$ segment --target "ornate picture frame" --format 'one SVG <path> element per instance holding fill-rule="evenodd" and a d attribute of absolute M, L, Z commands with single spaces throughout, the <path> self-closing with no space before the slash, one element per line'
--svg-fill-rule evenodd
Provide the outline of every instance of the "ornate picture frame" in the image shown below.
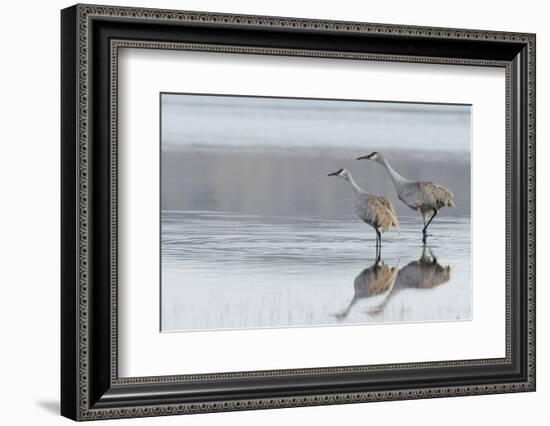
<path fill-rule="evenodd" d="M 77 5 L 61 11 L 62 88 L 61 159 L 62 220 L 61 347 L 61 414 L 75 420 L 85 420 L 335 404 L 530 391 L 535 391 L 535 34 L 348 22 L 87 5 Z M 506 328 L 505 357 L 464 360 L 327 367 L 142 377 L 118 377 L 118 320 L 118 176 L 117 125 L 118 55 L 120 48 L 182 50 L 282 56 L 495 67 L 506 70 L 506 231 Z"/>

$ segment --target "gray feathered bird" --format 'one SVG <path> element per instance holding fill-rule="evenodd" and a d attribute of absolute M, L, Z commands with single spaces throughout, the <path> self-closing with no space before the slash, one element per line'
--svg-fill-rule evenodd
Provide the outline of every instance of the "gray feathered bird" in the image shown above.
<path fill-rule="evenodd" d="M 448 189 L 432 182 L 414 181 L 405 178 L 395 171 L 381 153 L 373 152 L 370 154 L 357 158 L 357 160 L 366 159 L 375 161 L 385 167 L 391 178 L 398 194 L 398 198 L 410 208 L 421 213 L 424 225 L 423 230 L 423 241 L 426 242 L 427 229 L 430 224 L 442 207 L 455 207 L 452 192 Z M 432 211 L 432 215 L 426 223 L 426 214 Z"/>
<path fill-rule="evenodd" d="M 358 186 L 354 180 L 350 172 L 346 169 L 341 169 L 336 172 L 328 174 L 328 176 L 337 176 L 349 182 L 356 198 L 355 205 L 355 211 L 358 217 L 375 229 L 377 236 L 376 246 L 377 260 L 379 259 L 381 246 L 381 232 L 385 232 L 392 226 L 399 229 L 399 223 L 394 209 L 391 203 L 383 197 L 368 193 Z"/>

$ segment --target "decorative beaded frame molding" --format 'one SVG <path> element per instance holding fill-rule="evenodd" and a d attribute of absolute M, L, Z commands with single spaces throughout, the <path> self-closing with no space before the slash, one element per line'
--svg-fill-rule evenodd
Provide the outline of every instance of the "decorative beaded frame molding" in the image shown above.
<path fill-rule="evenodd" d="M 331 404 L 527 391 L 535 390 L 535 36 L 531 34 L 377 24 L 256 16 L 82 5 L 76 5 L 77 23 L 77 127 L 76 131 L 77 159 L 76 169 L 77 185 L 77 224 L 76 228 L 77 276 L 75 281 L 77 334 L 76 341 L 77 360 L 74 373 L 76 381 L 71 389 L 76 392 L 76 406 L 63 408 L 64 395 L 62 390 L 62 413 L 76 420 L 133 417 Z M 316 31 L 394 35 L 409 35 L 415 37 L 460 40 L 489 40 L 523 43 L 527 48 L 527 194 L 527 282 L 522 284 L 527 287 L 527 355 L 525 380 L 491 384 L 403 389 L 371 392 L 345 392 L 283 397 L 220 400 L 197 403 L 167 403 L 138 406 L 96 407 L 91 399 L 89 358 L 91 349 L 89 279 L 90 194 L 89 129 L 90 97 L 89 65 L 90 47 L 90 21 L 95 18 L 116 18 L 149 22 L 196 23 L 246 26 L 262 28 L 293 28 Z M 113 39 L 110 43 L 110 136 L 111 140 L 110 199 L 111 232 L 110 255 L 111 262 L 110 335 L 111 342 L 110 381 L 112 386 L 162 384 L 280 376 L 293 376 L 297 378 L 313 374 L 329 375 L 334 373 L 384 371 L 403 369 L 501 365 L 511 364 L 512 317 L 511 312 L 512 282 L 510 260 L 512 255 L 511 238 L 511 172 L 512 154 L 510 146 L 513 130 L 510 126 L 512 93 L 511 66 L 508 61 L 394 55 L 279 48 L 235 46 L 192 43 L 158 42 L 141 40 Z M 124 378 L 118 378 L 117 273 L 117 205 L 118 197 L 117 174 L 118 52 L 120 48 L 135 48 L 202 51 L 247 54 L 321 57 L 325 58 L 503 67 L 506 71 L 506 236 L 506 358 L 417 363 L 248 372 L 196 375 Z"/>

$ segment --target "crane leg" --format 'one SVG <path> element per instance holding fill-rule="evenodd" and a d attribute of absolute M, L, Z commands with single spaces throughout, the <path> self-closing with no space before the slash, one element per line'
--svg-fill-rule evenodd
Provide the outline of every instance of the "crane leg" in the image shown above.
<path fill-rule="evenodd" d="M 433 214 L 425 225 L 422 232 L 423 232 L 423 241 L 425 244 L 426 240 L 427 234 L 427 229 L 430 224 L 437 214 L 437 210 L 435 210 L 434 209 Z"/>
<path fill-rule="evenodd" d="M 377 237 L 377 244 L 376 259 L 376 263 L 378 263 L 380 259 L 381 253 L 381 235 L 378 229 L 376 229 Z"/>

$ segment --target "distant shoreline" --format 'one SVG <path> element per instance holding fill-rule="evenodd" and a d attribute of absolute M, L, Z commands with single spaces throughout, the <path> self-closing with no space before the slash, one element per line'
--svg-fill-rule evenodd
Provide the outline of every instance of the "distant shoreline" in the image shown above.
<path fill-rule="evenodd" d="M 217 153 L 236 154 L 240 153 L 261 154 L 277 154 L 297 156 L 317 157 L 320 154 L 329 154 L 332 156 L 350 159 L 368 152 L 375 151 L 383 151 L 390 158 L 393 156 L 408 156 L 412 158 L 421 157 L 425 157 L 428 152 L 432 160 L 445 159 L 449 159 L 449 155 L 454 159 L 458 159 L 462 161 L 469 160 L 472 153 L 468 150 L 416 149 L 407 149 L 385 148 L 382 146 L 364 144 L 342 146 L 326 145 L 321 144 L 317 145 L 309 145 L 283 146 L 264 144 L 254 145 L 250 144 L 223 144 L 201 143 L 189 143 L 185 144 L 177 143 L 163 142 L 161 151 L 163 155 L 188 152 Z"/>

